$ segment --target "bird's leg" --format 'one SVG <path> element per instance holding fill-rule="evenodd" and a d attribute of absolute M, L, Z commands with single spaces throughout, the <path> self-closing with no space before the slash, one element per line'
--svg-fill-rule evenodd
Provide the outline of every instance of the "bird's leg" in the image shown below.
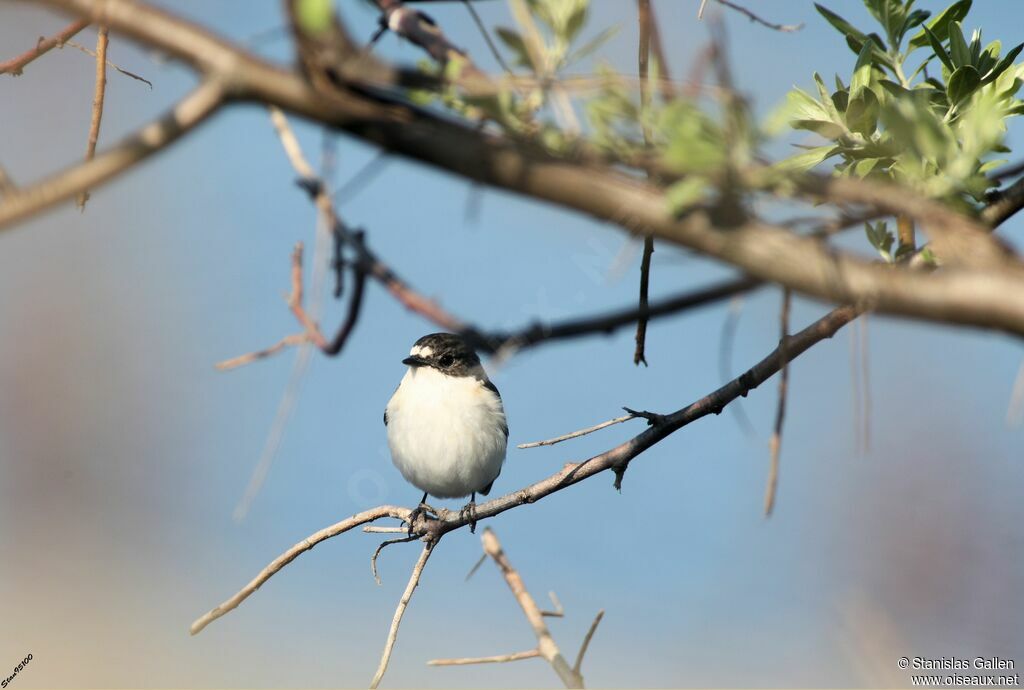
<path fill-rule="evenodd" d="M 422 515 L 428 515 L 432 514 L 437 517 L 437 511 L 426 503 L 428 494 L 425 491 L 419 504 L 410 514 L 407 519 L 409 537 L 414 535 L 414 525 L 417 519 Z"/>
<path fill-rule="evenodd" d="M 475 492 L 471 493 L 471 499 L 469 503 L 460 510 L 460 519 L 468 519 L 471 533 L 475 533 L 476 521 L 476 515 Z"/>

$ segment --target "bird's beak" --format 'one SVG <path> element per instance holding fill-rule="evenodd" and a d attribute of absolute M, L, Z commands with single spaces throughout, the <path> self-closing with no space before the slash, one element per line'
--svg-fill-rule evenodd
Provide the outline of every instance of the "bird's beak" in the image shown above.
<path fill-rule="evenodd" d="M 425 359 L 417 355 L 412 355 L 404 359 L 402 363 L 411 367 L 416 367 L 425 366 L 429 363 Z"/>

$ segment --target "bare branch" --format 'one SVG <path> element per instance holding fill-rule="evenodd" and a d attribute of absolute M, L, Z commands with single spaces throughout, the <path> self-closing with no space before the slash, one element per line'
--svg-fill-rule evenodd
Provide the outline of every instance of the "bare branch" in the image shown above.
<path fill-rule="evenodd" d="M 48 52 L 55 47 L 59 47 L 90 24 L 90 21 L 84 19 L 73 22 L 56 34 L 48 38 L 40 38 L 34 48 L 28 50 L 16 57 L 0 63 L 0 74 L 11 74 L 15 76 L 21 75 L 25 66 Z"/>
<path fill-rule="evenodd" d="M 1024 361 L 1022 361 L 1014 382 L 1007 411 L 1006 422 L 1008 427 L 1013 428 L 1020 426 L 1024 418 Z"/>
<path fill-rule="evenodd" d="M 262 570 L 254 579 L 233 596 L 194 621 L 190 628 L 190 633 L 194 635 L 200 632 L 210 623 L 234 609 L 274 575 L 301 554 L 312 549 L 322 541 L 346 532 L 361 525 L 386 517 L 401 519 L 407 519 L 411 511 L 401 507 L 384 505 L 359 513 L 326 528 L 320 530 L 299 542 L 283 553 Z"/>
<path fill-rule="evenodd" d="M 224 371 L 240 367 L 265 358 L 272 356 L 285 348 L 307 344 L 311 342 L 309 335 L 306 333 L 300 333 L 287 336 L 268 348 L 248 353 L 216 363 L 215 366 L 218 370 Z"/>
<path fill-rule="evenodd" d="M 553 617 L 564 618 L 564 609 L 562 605 L 554 591 L 550 591 L 548 593 L 554 607 L 554 610 L 541 610 L 541 615 L 547 617 Z"/>
<path fill-rule="evenodd" d="M 578 672 L 569 667 L 549 631 L 539 608 L 526 588 L 520 575 L 512 566 L 493 531 L 489 528 L 485 528 L 481 536 L 484 552 L 494 560 L 530 624 L 538 641 L 538 651 L 543 658 L 550 663 L 557 674 L 567 688 L 583 688 L 582 679 Z"/>
<path fill-rule="evenodd" d="M 399 626 L 412 595 L 419 582 L 424 566 L 437 543 L 427 543 L 413 569 L 407 586 L 397 606 L 377 671 L 369 687 L 372 689 L 377 688 L 386 671 L 397 636 Z"/>
<path fill-rule="evenodd" d="M 651 38 L 654 22 L 650 0 L 637 0 L 639 32 L 638 63 L 638 72 L 640 83 L 640 106 L 644 145 L 649 149 L 651 142 L 651 132 L 645 116 L 650 104 L 650 86 L 648 80 L 648 66 L 651 49 Z M 633 361 L 636 366 L 642 363 L 647 366 L 645 349 L 648 318 L 643 313 L 648 307 L 650 272 L 651 262 L 654 249 L 653 236 L 644 236 L 644 242 L 640 270 L 639 298 L 638 302 L 641 315 L 637 321 Z"/>
<path fill-rule="evenodd" d="M 573 670 L 582 680 L 581 667 L 584 657 L 588 649 L 590 643 L 599 624 L 603 618 L 605 612 L 602 608 L 596 615 L 582 642 Z"/>
<path fill-rule="evenodd" d="M 106 58 L 105 65 L 130 78 L 147 84 L 152 89 L 154 84 L 149 80 L 141 76 L 123 68 Z M 72 47 L 94 58 L 98 55 L 96 52 L 88 48 L 70 40 L 65 42 L 65 45 Z"/>
<path fill-rule="evenodd" d="M 516 447 L 522 449 L 553 445 L 565 441 L 580 437 L 622 422 L 628 421 L 636 418 L 635 414 L 631 413 L 626 415 L 605 421 L 593 426 L 582 429 L 549 439 L 541 441 L 520 444 Z"/>
<path fill-rule="evenodd" d="M 782 365 L 779 381 L 778 398 L 775 425 L 769 444 L 770 452 L 770 466 L 764 501 L 764 511 L 765 517 L 770 517 L 774 506 L 778 480 L 781 441 L 787 398 L 789 362 L 786 345 L 789 334 L 789 321 L 792 297 L 789 290 L 784 290 L 780 315 L 780 354 Z"/>
<path fill-rule="evenodd" d="M 403 543 L 415 540 L 420 537 L 413 535 L 383 541 L 377 548 L 371 558 L 371 572 L 377 584 L 381 586 L 382 582 L 376 565 L 377 559 L 385 547 L 399 543 Z M 398 531 L 408 531 L 398 527 Z M 364 527 L 364 533 L 370 528 Z"/>
<path fill-rule="evenodd" d="M 90 125 L 85 160 L 90 161 L 94 156 L 100 128 L 103 112 L 106 82 L 106 54 L 109 41 L 108 28 L 100 26 L 98 33 L 95 56 L 96 68 L 95 85 Z M 88 190 L 84 190 L 79 193 L 77 200 L 77 205 L 80 211 L 84 211 L 87 202 L 90 196 Z"/>
<path fill-rule="evenodd" d="M 485 657 L 477 657 L 436 659 L 427 661 L 427 666 L 451 666 L 494 663 L 503 663 L 539 657 L 541 655 L 539 649 L 533 649 L 510 654 Z"/>
<path fill-rule="evenodd" d="M 790 25 L 777 23 L 766 20 L 755 14 L 747 8 L 740 5 L 729 0 L 715 0 L 720 4 L 736 11 L 744 15 L 751 21 L 771 29 L 782 32 L 793 32 L 801 30 L 804 26 L 802 22 L 795 25 Z M 698 13 L 698 19 L 702 18 L 704 10 L 708 0 L 701 0 L 701 4 Z"/>
<path fill-rule="evenodd" d="M 69 169 L 32 186 L 22 188 L 5 196 L 0 204 L 0 226 L 7 226 L 72 197 L 84 190 L 96 187 L 107 180 L 126 171 L 139 162 L 168 146 L 203 122 L 225 103 L 225 94 L 222 84 L 217 80 L 205 80 L 161 119 L 150 124 L 112 148 L 101 153 L 91 160 Z"/>

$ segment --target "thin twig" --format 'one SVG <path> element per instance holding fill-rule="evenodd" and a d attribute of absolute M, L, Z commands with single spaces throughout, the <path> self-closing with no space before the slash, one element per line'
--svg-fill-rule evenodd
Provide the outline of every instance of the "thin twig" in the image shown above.
<path fill-rule="evenodd" d="M 154 84 L 149 80 L 141 76 L 121 67 L 107 59 L 105 65 L 128 77 L 146 84 L 152 89 Z M 65 45 L 75 48 L 82 52 L 96 59 L 97 53 L 85 46 L 79 44 L 74 41 L 68 40 Z"/>
<path fill-rule="evenodd" d="M 567 688 L 583 688 L 582 679 L 578 672 L 569 667 L 553 638 L 536 603 L 526 588 L 520 575 L 512 566 L 493 530 L 485 527 L 481 539 L 485 553 L 492 558 L 499 568 L 509 587 L 534 631 L 538 641 L 537 649 L 553 668 Z"/>
<path fill-rule="evenodd" d="M 1013 386 L 1007 411 L 1006 422 L 1008 427 L 1013 428 L 1020 426 L 1024 418 L 1024 361 L 1022 361 Z"/>
<path fill-rule="evenodd" d="M 224 371 L 240 367 L 271 356 L 288 347 L 297 346 L 310 343 L 310 339 L 308 333 L 297 333 L 285 337 L 273 345 L 265 349 L 248 353 L 232 358 L 218 362 L 214 365 L 217 370 Z"/>
<path fill-rule="evenodd" d="M 21 75 L 25 66 L 54 48 L 61 46 L 72 37 L 78 33 L 92 22 L 84 19 L 70 24 L 59 32 L 48 38 L 39 37 L 36 46 L 15 57 L 0 63 L 0 74 L 8 73 L 17 76 Z"/>
<path fill-rule="evenodd" d="M 4 167 L 0 164 L 0 196 L 16 191 L 17 187 Z"/>
<path fill-rule="evenodd" d="M 781 440 L 786 407 L 789 364 L 787 345 L 789 338 L 789 321 L 792 297 L 790 290 L 785 289 L 783 293 L 782 306 L 780 312 L 780 342 L 779 346 L 782 363 L 779 381 L 778 398 L 775 425 L 769 444 L 770 452 L 770 465 L 768 482 L 766 488 L 764 503 L 764 511 L 765 517 L 770 517 L 774 506 L 777 488 L 779 469 Z"/>
<path fill-rule="evenodd" d="M 651 145 L 651 134 L 646 115 L 650 102 L 650 86 L 648 80 L 648 66 L 651 48 L 652 10 L 649 0 L 637 0 L 639 32 L 638 63 L 638 71 L 640 83 L 640 108 L 644 145 L 647 150 Z M 637 321 L 633 361 L 636 366 L 642 363 L 647 366 L 645 349 L 648 318 L 644 313 L 648 307 L 648 300 L 651 262 L 654 249 L 654 241 L 652 236 L 646 235 L 644 239 L 643 252 L 641 260 L 638 308 L 641 314 Z"/>
<path fill-rule="evenodd" d="M 377 559 L 383 549 L 390 545 L 412 541 L 418 539 L 418 535 L 412 535 L 383 541 L 376 549 L 371 558 L 371 571 L 375 580 L 377 585 L 381 585 L 382 583 L 377 567 Z M 364 527 L 364 532 L 368 530 Z M 407 531 L 400 528 L 401 531 Z"/>
<path fill-rule="evenodd" d="M 424 567 L 436 544 L 427 543 L 412 571 L 409 581 L 396 609 L 377 671 L 369 687 L 372 689 L 377 688 L 386 671 L 395 642 L 400 624 L 413 593 L 419 582 Z"/>
<path fill-rule="evenodd" d="M 579 675 L 582 682 L 581 666 L 585 655 L 596 630 L 604 615 L 605 611 L 602 609 L 596 615 L 582 642 L 576 661 L 573 668 L 574 672 Z"/>
<path fill-rule="evenodd" d="M 451 658 L 447 659 L 436 659 L 427 661 L 427 666 L 450 666 L 480 664 L 495 663 L 503 663 L 538 657 L 541 656 L 540 652 L 537 648 L 529 650 L 510 654 L 485 657 Z"/>
<path fill-rule="evenodd" d="M 88 161 L 94 158 L 103 113 L 106 82 L 106 56 L 109 39 L 107 26 L 100 26 L 98 33 L 95 56 L 95 84 L 91 118 L 85 160 Z M 87 202 L 90 196 L 88 190 L 84 190 L 77 196 L 77 205 L 80 211 L 84 211 Z"/>
<path fill-rule="evenodd" d="M 324 528 L 297 543 L 275 559 L 244 587 L 230 598 L 194 621 L 190 627 L 190 632 L 193 636 L 201 631 L 212 622 L 234 609 L 274 575 L 304 552 L 309 551 L 322 541 L 346 532 L 361 525 L 386 517 L 406 520 L 412 511 L 398 506 L 384 505 L 357 514 L 328 527 Z"/>
<path fill-rule="evenodd" d="M 408 531 L 407 527 L 398 526 L 396 527 L 391 527 L 368 525 L 363 528 L 363 533 L 407 533 Z"/>
<path fill-rule="evenodd" d="M 462 0 L 463 4 L 468 10 L 477 26 L 494 58 L 505 72 L 510 76 L 514 76 L 513 71 L 506 62 L 492 39 L 488 30 L 470 0 Z"/>
<path fill-rule="evenodd" d="M 553 445 L 565 441 L 580 437 L 629 420 L 637 418 L 633 413 L 605 421 L 593 426 L 568 433 L 560 436 L 545 440 L 520 444 L 516 447 L 523 449 Z"/>
<path fill-rule="evenodd" d="M 550 591 L 548 593 L 554 607 L 554 610 L 541 610 L 541 615 L 547 617 L 553 617 L 564 618 L 564 609 L 562 605 L 554 591 Z"/>
<path fill-rule="evenodd" d="M 744 15 L 753 22 L 774 30 L 782 32 L 793 32 L 801 30 L 804 26 L 802 22 L 795 25 L 782 24 L 769 21 L 762 18 L 746 8 L 729 0 L 715 0 L 720 4 L 736 11 Z M 701 0 L 701 4 L 698 13 L 698 19 L 702 18 L 704 10 L 708 0 Z"/>

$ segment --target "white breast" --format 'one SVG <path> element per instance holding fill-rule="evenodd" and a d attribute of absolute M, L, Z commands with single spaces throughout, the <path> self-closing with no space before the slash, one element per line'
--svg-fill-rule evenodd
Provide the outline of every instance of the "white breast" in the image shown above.
<path fill-rule="evenodd" d="M 505 417 L 500 398 L 474 377 L 454 377 L 445 375 L 430 367 L 410 367 L 386 408 L 388 441 L 393 461 L 405 479 L 421 490 L 439 498 L 457 498 L 480 492 L 498 476 L 506 453 Z"/>

